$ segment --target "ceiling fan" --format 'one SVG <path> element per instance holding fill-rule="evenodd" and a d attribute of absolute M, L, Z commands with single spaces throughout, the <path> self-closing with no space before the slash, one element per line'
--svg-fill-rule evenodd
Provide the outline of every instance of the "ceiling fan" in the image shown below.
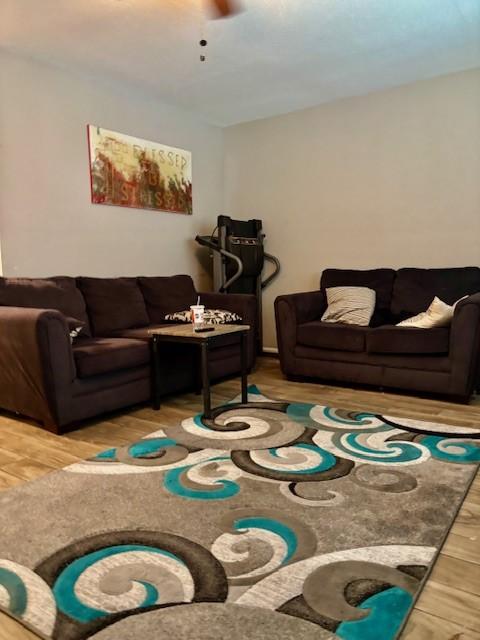
<path fill-rule="evenodd" d="M 225 18 L 233 16 L 241 10 L 240 3 L 236 0 L 210 0 L 210 4 L 212 13 L 214 18 Z"/>
<path fill-rule="evenodd" d="M 208 0 L 213 19 L 229 18 L 242 11 L 240 0 Z M 208 43 L 206 39 L 202 37 L 202 38 L 199 42 L 201 48 L 206 47 Z M 206 53 L 200 53 L 200 62 L 206 62 Z"/>

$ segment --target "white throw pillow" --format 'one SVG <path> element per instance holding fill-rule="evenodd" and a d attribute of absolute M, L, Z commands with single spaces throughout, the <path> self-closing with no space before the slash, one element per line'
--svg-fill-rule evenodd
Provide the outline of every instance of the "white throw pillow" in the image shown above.
<path fill-rule="evenodd" d="M 368 326 L 375 309 L 376 292 L 368 287 L 352 287 L 344 286 L 327 288 L 326 293 L 328 306 L 321 319 L 323 322 L 338 323 L 342 323 L 361 326 Z"/>
<path fill-rule="evenodd" d="M 436 296 L 426 311 L 404 320 L 398 323 L 397 326 L 413 327 L 418 328 L 426 328 L 445 327 L 450 325 L 453 318 L 456 305 L 467 296 L 462 297 L 452 305 L 448 305 Z"/>

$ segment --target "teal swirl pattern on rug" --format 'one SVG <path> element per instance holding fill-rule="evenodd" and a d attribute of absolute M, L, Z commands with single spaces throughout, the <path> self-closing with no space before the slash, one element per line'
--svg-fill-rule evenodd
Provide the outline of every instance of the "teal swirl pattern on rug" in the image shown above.
<path fill-rule="evenodd" d="M 336 630 L 336 635 L 343 640 L 394 640 L 397 631 L 412 605 L 412 596 L 401 588 L 393 587 L 368 598 L 360 604 L 359 608 L 369 611 L 368 617 L 359 621 L 341 623 Z"/>
<path fill-rule="evenodd" d="M 96 608 L 91 594 L 92 586 L 86 577 L 89 571 L 92 575 L 93 580 L 101 569 L 102 562 L 105 567 L 109 567 L 107 560 L 113 560 L 110 566 L 115 567 L 123 566 L 119 562 L 145 561 L 144 555 L 158 554 L 158 558 L 148 560 L 157 569 L 161 567 L 167 569 L 170 565 L 170 572 L 179 574 L 186 571 L 183 561 L 168 551 L 143 545 L 117 545 L 101 549 L 76 559 L 61 572 L 53 586 L 53 591 L 58 609 L 71 618 L 80 622 L 88 622 L 103 617 L 109 612 L 108 608 Z M 141 580 L 137 580 L 140 596 L 135 607 L 142 608 L 154 605 L 160 602 L 159 592 L 162 588 L 162 581 L 158 580 L 158 585 Z M 190 601 L 192 596 L 192 585 L 189 584 L 188 594 L 186 588 L 179 601 Z M 88 599 L 82 603 L 82 594 Z"/>
<path fill-rule="evenodd" d="M 480 447 L 476 444 L 468 442 L 459 442 L 455 440 L 437 436 L 428 436 L 421 439 L 421 443 L 428 448 L 434 458 L 448 462 L 467 463 L 476 463 L 480 462 Z"/>
<path fill-rule="evenodd" d="M 28 594 L 26 586 L 18 575 L 10 570 L 0 567 L 0 584 L 3 590 L 7 592 L 8 599 L 11 613 L 21 618 L 26 610 Z"/>
<path fill-rule="evenodd" d="M 264 517 L 260 518 L 256 517 L 248 517 L 246 518 L 242 518 L 236 521 L 234 526 L 237 531 L 246 530 L 259 529 L 273 534 L 279 537 L 285 545 L 286 549 L 282 563 L 283 564 L 289 561 L 295 553 L 297 546 L 297 539 L 293 530 L 279 520 L 274 520 Z"/>
<path fill-rule="evenodd" d="M 396 640 L 480 461 L 479 429 L 424 423 L 366 412 L 347 411 L 315 404 L 271 400 L 252 385 L 247 406 L 235 400 L 216 411 L 211 421 L 197 414 L 173 428 L 161 428 L 136 442 L 107 450 L 45 478 L 0 495 L 0 504 L 6 525 L 0 534 L 0 608 L 51 640 L 157 640 L 160 632 L 186 640 L 202 635 L 210 640 L 238 640 L 289 639 L 296 636 L 306 640 Z"/>
<path fill-rule="evenodd" d="M 221 500 L 233 497 L 240 491 L 239 485 L 226 477 L 229 471 L 235 476 L 234 469 L 230 469 L 230 465 L 215 464 L 220 461 L 230 461 L 230 459 L 225 457 L 218 458 L 212 458 L 199 464 L 176 468 L 170 470 L 165 473 L 164 484 L 165 488 L 170 492 L 180 497 L 201 500 Z M 209 482 L 208 476 L 205 476 L 205 484 L 200 484 L 202 482 L 193 480 L 187 485 L 189 478 L 189 472 L 194 470 L 197 476 L 203 472 L 213 468 L 218 469 L 222 477 Z M 225 468 L 225 472 L 221 471 Z"/>

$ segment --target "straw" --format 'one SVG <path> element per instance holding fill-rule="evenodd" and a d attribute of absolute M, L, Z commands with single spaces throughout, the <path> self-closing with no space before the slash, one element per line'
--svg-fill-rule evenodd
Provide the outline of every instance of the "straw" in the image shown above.
<path fill-rule="evenodd" d="M 200 302 L 200 296 L 198 296 L 197 299 L 197 306 L 199 306 Z"/>

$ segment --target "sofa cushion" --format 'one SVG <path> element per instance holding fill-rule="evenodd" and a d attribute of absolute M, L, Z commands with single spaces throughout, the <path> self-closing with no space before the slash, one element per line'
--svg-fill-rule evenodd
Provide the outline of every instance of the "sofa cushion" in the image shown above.
<path fill-rule="evenodd" d="M 76 340 L 73 345 L 73 352 L 78 378 L 87 378 L 98 375 L 106 374 L 122 370 L 141 366 L 149 363 L 150 359 L 149 347 L 147 342 L 138 340 L 121 338 L 92 338 Z"/>
<path fill-rule="evenodd" d="M 311 321 L 297 326 L 297 342 L 302 345 L 326 349 L 339 350 L 354 352 L 361 352 L 365 350 L 365 336 L 371 329 L 359 326 L 336 323 L 332 324 L 319 321 Z"/>
<path fill-rule="evenodd" d="M 398 354 L 388 353 L 382 354 L 363 352 L 356 353 L 343 351 L 329 350 L 297 345 L 294 350 L 295 357 L 305 360 L 313 360 L 322 361 L 326 364 L 331 363 L 344 364 L 346 380 L 349 374 L 348 365 L 364 365 L 368 367 L 380 367 L 394 370 L 409 369 L 427 371 L 434 373 L 451 373 L 451 361 L 447 355 L 427 354 Z M 350 381 L 355 382 L 355 374 L 352 369 L 350 373 Z"/>
<path fill-rule="evenodd" d="M 192 278 L 187 275 L 174 275 L 176 276 L 156 277 L 139 277 L 138 282 L 144 297 L 149 318 L 152 323 L 160 323 L 165 322 L 165 317 L 167 314 L 181 311 L 190 307 L 190 305 L 195 304 L 197 299 L 197 293 Z"/>
<path fill-rule="evenodd" d="M 371 330 L 366 338 L 367 352 L 372 353 L 413 354 L 446 354 L 449 350 L 449 328 L 444 327 L 427 329 L 411 327 L 383 326 Z"/>
<path fill-rule="evenodd" d="M 96 278 L 82 277 L 78 279 L 78 284 L 85 298 L 94 336 L 109 336 L 119 330 L 149 325 L 149 319 L 142 294 L 135 278 Z"/>
<path fill-rule="evenodd" d="M 392 316 L 397 322 L 426 310 L 436 296 L 446 303 L 451 305 L 460 298 L 480 291 L 480 268 L 474 267 L 434 269 L 404 268 L 398 271 L 394 282 L 391 307 Z"/>
<path fill-rule="evenodd" d="M 53 309 L 59 311 L 69 319 L 73 319 L 81 325 L 85 325 L 83 335 L 90 335 L 85 300 L 77 286 L 74 278 L 65 276 L 58 276 L 49 278 L 0 278 L 0 305 L 44 309 Z"/>
<path fill-rule="evenodd" d="M 347 286 L 366 287 L 374 290 L 376 294 L 376 300 L 375 311 L 370 322 L 371 326 L 377 326 L 385 323 L 388 319 L 390 315 L 390 307 L 393 283 L 396 272 L 392 269 L 384 268 L 379 269 L 365 270 L 337 269 L 327 269 L 322 273 L 320 285 L 321 289 L 325 292 L 326 288 L 342 286 Z"/>

